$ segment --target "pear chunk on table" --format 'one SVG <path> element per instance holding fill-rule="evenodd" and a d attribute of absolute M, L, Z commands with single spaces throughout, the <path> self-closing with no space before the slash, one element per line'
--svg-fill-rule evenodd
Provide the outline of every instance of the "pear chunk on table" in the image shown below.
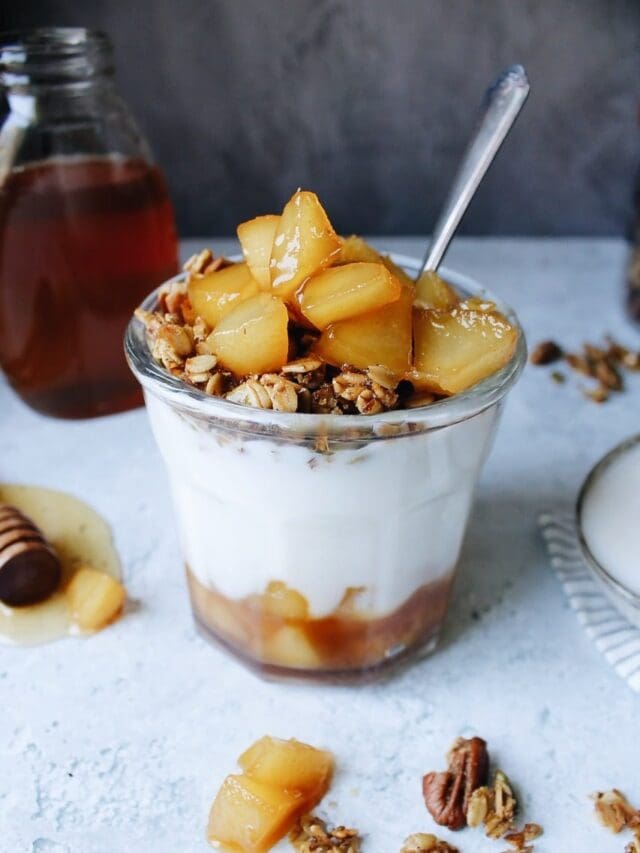
<path fill-rule="evenodd" d="M 304 796 L 316 801 L 327 792 L 333 771 L 333 758 L 330 753 L 293 739 L 287 740 L 266 736 L 255 743 L 240 756 L 238 763 L 245 773 L 252 778 L 289 791 L 299 792 Z"/>
<path fill-rule="evenodd" d="M 333 756 L 329 753 L 293 739 L 287 740 L 265 736 L 257 741 L 240 756 L 239 762 L 244 774 L 227 776 L 220 788 L 211 807 L 207 834 L 210 842 L 241 853 L 264 853 L 277 843 L 293 826 L 297 818 L 313 809 L 328 790 L 334 767 Z"/>
<path fill-rule="evenodd" d="M 286 791 L 244 775 L 229 775 L 224 781 L 211 807 L 207 832 L 209 841 L 224 845 L 229 849 L 243 853 L 264 853 L 269 850 L 286 834 L 303 808 L 303 800 L 299 794 Z"/>

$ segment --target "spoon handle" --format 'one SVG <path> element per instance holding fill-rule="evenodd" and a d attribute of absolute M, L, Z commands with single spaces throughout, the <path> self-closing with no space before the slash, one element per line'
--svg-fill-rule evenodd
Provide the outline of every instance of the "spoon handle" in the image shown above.
<path fill-rule="evenodd" d="M 432 237 L 420 273 L 437 269 L 460 222 L 477 188 L 519 113 L 527 97 L 530 87 L 526 73 L 522 65 L 512 65 L 500 75 L 486 93 L 479 122 L 466 151 L 451 189 L 433 231 Z"/>

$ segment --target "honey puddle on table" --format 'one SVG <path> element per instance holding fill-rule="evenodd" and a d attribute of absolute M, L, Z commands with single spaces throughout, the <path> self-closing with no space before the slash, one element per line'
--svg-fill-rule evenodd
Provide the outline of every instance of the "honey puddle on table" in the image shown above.
<path fill-rule="evenodd" d="M 57 552 L 62 565 L 62 581 L 58 590 L 47 600 L 39 604 L 25 607 L 13 608 L 0 603 L 0 643 L 20 645 L 35 645 L 45 643 L 67 635 L 81 633 L 71 620 L 64 593 L 64 589 L 78 567 L 83 563 L 117 578 L 121 579 L 121 566 L 112 538 L 111 530 L 103 518 L 87 504 L 68 494 L 44 488 L 20 485 L 0 484 L 0 502 L 15 506 L 34 521 Z"/>

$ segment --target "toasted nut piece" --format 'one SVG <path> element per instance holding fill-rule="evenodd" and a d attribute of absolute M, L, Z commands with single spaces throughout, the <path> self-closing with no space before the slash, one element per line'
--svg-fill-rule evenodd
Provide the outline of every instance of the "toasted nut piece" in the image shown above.
<path fill-rule="evenodd" d="M 562 348 L 555 342 L 551 340 L 547 340 L 539 343 L 533 350 L 530 356 L 530 362 L 535 365 L 545 365 L 550 364 L 560 359 L 563 354 Z"/>
<path fill-rule="evenodd" d="M 275 374 L 266 374 L 261 377 L 260 382 L 266 389 L 271 400 L 272 406 L 275 411 L 286 412 L 291 413 L 297 411 L 298 403 L 297 387 L 294 383 Z"/>
<path fill-rule="evenodd" d="M 271 409 L 272 405 L 271 398 L 267 390 L 256 379 L 249 379 L 226 394 L 226 399 L 234 402 L 262 409 Z"/>
<path fill-rule="evenodd" d="M 358 396 L 355 402 L 357 410 L 362 414 L 371 415 L 377 414 L 383 411 L 384 407 L 382 403 L 374 394 L 373 390 L 369 389 L 364 389 Z"/>
<path fill-rule="evenodd" d="M 566 362 L 576 371 L 586 376 L 594 376 L 594 371 L 591 362 L 585 356 L 571 353 L 566 353 L 565 358 Z"/>
<path fill-rule="evenodd" d="M 417 408 L 428 405 L 434 402 L 436 398 L 435 394 L 425 391 L 418 391 L 411 396 L 405 403 L 407 409 Z"/>
<path fill-rule="evenodd" d="M 187 272 L 195 274 L 202 274 L 213 261 L 213 255 L 210 249 L 204 249 L 199 253 L 192 255 L 185 263 L 183 269 Z"/>
<path fill-rule="evenodd" d="M 516 812 L 517 804 L 509 779 L 504 772 L 498 769 L 494 775 L 492 793 L 493 799 L 492 808 L 485 820 L 485 832 L 488 837 L 495 838 L 503 837 L 508 832 L 513 829 L 513 820 Z"/>
<path fill-rule="evenodd" d="M 640 829 L 640 811 L 633 808 L 624 795 L 617 789 L 612 789 L 604 793 L 598 792 L 592 795 L 595 805 L 595 811 L 600 822 L 614 833 L 619 833 L 623 828 Z"/>
<path fill-rule="evenodd" d="M 421 833 L 415 833 L 406 838 L 401 849 L 400 853 L 458 853 L 458 849 L 439 839 L 435 836 L 431 834 Z"/>
<path fill-rule="evenodd" d="M 165 311 L 178 316 L 182 309 L 182 306 L 185 300 L 187 292 L 186 287 L 186 282 L 182 281 L 172 281 L 160 294 L 159 301 L 161 306 L 163 306 Z"/>
<path fill-rule="evenodd" d="M 185 363 L 185 371 L 189 374 L 206 374 L 216 366 L 217 362 L 216 356 L 209 354 L 202 354 L 187 359 Z"/>
<path fill-rule="evenodd" d="M 304 815 L 299 820 L 297 824 L 289 833 L 289 840 L 298 853 L 340 853 L 359 853 L 361 840 L 357 830 L 349 827 L 339 826 L 332 830 L 328 828 L 326 823 L 313 815 Z"/>
<path fill-rule="evenodd" d="M 628 843 L 625 847 L 624 853 L 640 853 L 640 833 L 638 833 L 632 841 Z"/>
<path fill-rule="evenodd" d="M 485 784 L 488 770 L 488 755 L 486 743 L 483 739 L 476 737 L 469 739 L 458 738 L 449 753 L 449 767 L 447 771 L 438 773 L 434 772 L 426 774 L 423 779 L 423 793 L 426 807 L 436 822 L 454 830 L 460 829 L 466 824 L 466 815 L 473 791 Z"/>
<path fill-rule="evenodd" d="M 610 393 L 608 388 L 603 385 L 598 385 L 595 389 L 583 391 L 584 396 L 596 403 L 600 404 L 605 402 L 608 400 Z"/>
<path fill-rule="evenodd" d="M 159 329 L 158 334 L 158 338 L 164 341 L 174 350 L 176 354 L 183 357 L 191 354 L 193 347 L 193 343 L 188 333 L 185 328 L 175 323 L 168 323 Z"/>
<path fill-rule="evenodd" d="M 523 828 L 523 832 L 525 841 L 530 841 L 534 840 L 539 837 L 543 834 L 543 830 L 541 826 L 537 824 L 533 823 L 526 823 Z"/>
<path fill-rule="evenodd" d="M 595 363 L 595 375 L 603 386 L 611 390 L 617 391 L 622 390 L 623 386 L 622 377 L 615 367 L 608 363 L 606 359 L 603 358 Z"/>
<path fill-rule="evenodd" d="M 487 786 L 482 786 L 474 791 L 470 798 L 466 813 L 467 826 L 476 827 L 484 823 L 492 804 L 493 798 L 491 790 Z"/>
<path fill-rule="evenodd" d="M 224 384 L 222 375 L 220 373 L 216 373 L 208 379 L 205 389 L 205 393 L 215 396 L 222 396 Z"/>
<path fill-rule="evenodd" d="M 372 381 L 389 390 L 395 390 L 398 383 L 397 376 L 383 365 L 373 365 L 367 368 L 368 376 Z"/>
<path fill-rule="evenodd" d="M 320 359 L 310 356 L 311 357 L 302 358 L 284 365 L 280 371 L 284 374 L 309 373 L 321 367 L 322 363 Z"/>
<path fill-rule="evenodd" d="M 90 631 L 96 631 L 100 630 L 116 619 L 123 607 L 126 595 L 124 586 L 110 575 L 87 566 L 83 566 L 77 570 L 66 589 L 65 593 L 71 612 L 73 621 L 83 630 Z"/>

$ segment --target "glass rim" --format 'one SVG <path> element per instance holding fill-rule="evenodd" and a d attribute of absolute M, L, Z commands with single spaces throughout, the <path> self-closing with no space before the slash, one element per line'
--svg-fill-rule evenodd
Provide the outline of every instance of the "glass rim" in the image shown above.
<path fill-rule="evenodd" d="M 603 456 L 590 470 L 582 484 L 576 501 L 575 510 L 576 527 L 578 540 L 582 554 L 588 566 L 601 582 L 624 600 L 627 604 L 636 609 L 640 610 L 640 595 L 629 588 L 610 573 L 595 556 L 591 550 L 584 532 L 582 516 L 585 502 L 590 490 L 598 478 L 611 463 L 624 454 L 631 448 L 640 444 L 640 432 L 624 440 L 616 445 Z"/>
<path fill-rule="evenodd" d="M 467 390 L 422 407 L 393 410 L 366 416 L 359 414 L 337 416 L 329 414 L 276 412 L 270 409 L 259 409 L 209 395 L 172 375 L 152 358 L 147 342 L 144 324 L 135 317 L 130 320 L 124 338 L 125 355 L 132 371 L 145 391 L 159 397 L 172 406 L 198 416 L 229 424 L 246 431 L 267 431 L 272 434 L 300 438 L 327 435 L 334 441 L 398 437 L 416 430 L 423 431 L 437 429 L 467 420 L 499 402 L 516 381 L 525 366 L 527 355 L 525 335 L 514 311 L 474 279 L 443 266 L 440 271 L 445 279 L 467 296 L 482 297 L 493 302 L 517 328 L 518 338 L 515 351 L 507 365 Z M 391 252 L 390 258 L 408 272 L 417 273 L 422 265 L 417 259 Z M 148 311 L 155 309 L 161 284 L 144 299 L 140 307 Z M 186 273 L 181 273 L 168 281 L 182 281 Z"/>
<path fill-rule="evenodd" d="M 55 83 L 58 77 L 68 81 L 78 77 L 91 77 L 109 75 L 113 72 L 112 58 L 113 48 L 109 36 L 101 30 L 81 27 L 70 27 L 47 26 L 0 31 L 0 74 L 8 87 L 31 82 L 47 82 L 50 77 Z"/>
<path fill-rule="evenodd" d="M 95 45 L 111 48 L 111 41 L 108 35 L 102 30 L 82 27 L 44 26 L 43 27 L 21 28 L 0 31 L 0 51 L 23 52 L 26 47 L 37 51 L 39 47 L 43 52 L 52 53 L 59 49 L 67 48 L 71 51 Z"/>

